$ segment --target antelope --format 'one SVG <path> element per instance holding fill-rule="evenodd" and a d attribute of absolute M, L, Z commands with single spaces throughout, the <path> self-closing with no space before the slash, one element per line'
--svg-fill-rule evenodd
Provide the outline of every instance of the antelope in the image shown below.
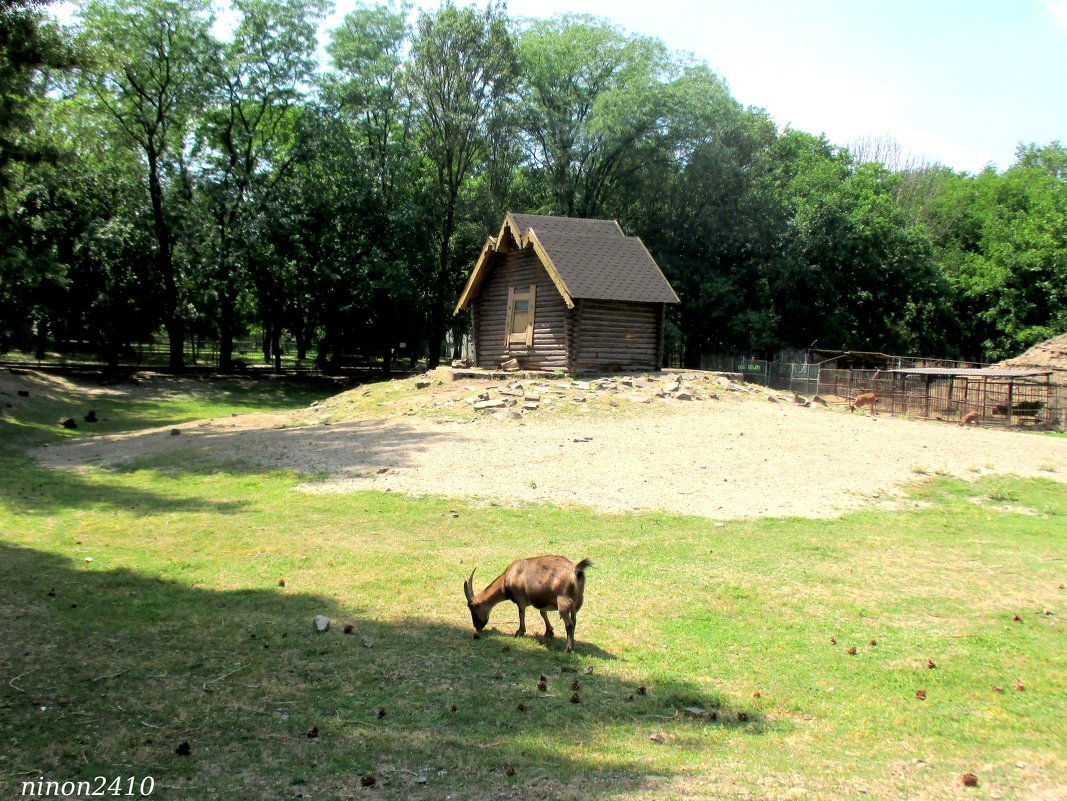
<path fill-rule="evenodd" d="M 979 411 L 971 411 L 962 417 L 958 425 L 962 427 L 971 425 L 972 423 L 978 426 L 980 415 Z"/>
<path fill-rule="evenodd" d="M 875 415 L 875 406 L 878 400 L 875 392 L 871 391 L 857 396 L 854 400 L 849 402 L 850 413 L 863 406 L 869 406 L 871 416 Z"/>
<path fill-rule="evenodd" d="M 576 563 L 562 556 L 550 555 L 516 560 L 484 589 L 476 594 L 473 589 L 474 569 L 464 584 L 464 592 L 477 638 L 488 622 L 490 613 L 494 606 L 506 600 L 514 602 L 519 610 L 519 627 L 514 636 L 519 637 L 526 635 L 525 614 L 527 606 L 532 606 L 539 611 L 545 625 L 545 638 L 554 638 L 554 632 L 547 615 L 547 610 L 557 610 L 564 624 L 567 636 L 565 651 L 569 653 L 573 650 L 576 615 L 582 606 L 585 580 L 585 570 L 593 564 L 588 558 Z"/>

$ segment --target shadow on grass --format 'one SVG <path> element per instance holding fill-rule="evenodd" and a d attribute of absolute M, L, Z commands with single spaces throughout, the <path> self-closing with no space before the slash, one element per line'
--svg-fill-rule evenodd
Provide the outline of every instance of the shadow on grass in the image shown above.
<path fill-rule="evenodd" d="M 0 543 L 0 742 L 0 795 L 17 794 L 22 781 L 90 779 L 95 776 L 153 776 L 159 799 L 363 798 L 362 777 L 374 776 L 376 797 L 489 799 L 529 797 L 604 798 L 632 791 L 664 777 L 636 753 L 671 746 L 650 744 L 649 735 L 668 726 L 679 747 L 697 747 L 713 726 L 732 730 L 727 736 L 760 734 L 769 724 L 752 709 L 745 724 L 718 699 L 685 682 L 650 684 L 647 692 L 604 672 L 612 655 L 579 640 L 576 654 L 566 656 L 559 640 L 550 648 L 493 635 L 475 642 L 466 628 L 416 618 L 388 621 L 359 613 L 359 597 L 347 609 L 307 588 L 273 586 L 222 592 L 195 588 L 125 570 L 92 569 L 48 553 Z M 682 705 L 718 710 L 718 721 L 671 719 Z M 333 619 L 329 632 L 315 632 L 311 619 L 318 613 Z M 545 692 L 536 687 L 541 674 L 548 678 Z M 577 681 L 580 703 L 571 703 Z M 176 753 L 187 742 L 189 755 Z"/>
<path fill-rule="evenodd" d="M 48 452 L 36 451 L 50 463 L 75 465 L 100 463 L 122 469 L 155 468 L 170 473 L 200 474 L 214 472 L 222 467 L 231 472 L 260 472 L 264 469 L 294 470 L 311 474 L 339 473 L 353 475 L 371 475 L 384 468 L 401 468 L 414 466 L 416 454 L 446 442 L 456 443 L 463 435 L 454 431 L 430 432 L 404 421 L 390 420 L 368 420 L 333 426 L 239 429 L 223 420 L 183 429 L 179 437 L 165 430 L 134 434 L 120 439 L 105 440 L 90 438 L 65 443 Z"/>
<path fill-rule="evenodd" d="M 234 514 L 248 507 L 244 501 L 213 501 L 195 498 L 185 495 L 168 495 L 161 492 L 136 488 L 107 481 L 107 474 L 96 476 L 73 470 L 44 468 L 29 458 L 9 453 L 0 452 L 0 501 L 12 511 L 22 514 L 47 515 L 66 508 L 89 509 L 107 507 L 138 515 L 151 515 L 166 512 L 210 512 L 222 514 Z"/>

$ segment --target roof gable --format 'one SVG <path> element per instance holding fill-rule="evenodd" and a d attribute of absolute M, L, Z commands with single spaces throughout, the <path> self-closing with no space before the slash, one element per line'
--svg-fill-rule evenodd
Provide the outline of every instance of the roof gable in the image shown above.
<path fill-rule="evenodd" d="M 477 295 L 499 243 L 511 238 L 520 247 L 534 249 L 568 307 L 573 307 L 577 298 L 653 303 L 679 303 L 678 298 L 654 260 L 639 238 L 626 236 L 616 221 L 508 213 L 497 238 L 488 239 L 455 309 L 457 314 Z"/>

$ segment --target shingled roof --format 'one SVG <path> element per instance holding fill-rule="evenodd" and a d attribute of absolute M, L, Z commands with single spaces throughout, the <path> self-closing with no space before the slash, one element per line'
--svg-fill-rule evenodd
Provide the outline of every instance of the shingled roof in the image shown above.
<path fill-rule="evenodd" d="M 626 236 L 616 221 L 561 217 L 508 213 L 498 237 L 488 239 L 456 307 L 456 313 L 462 310 L 476 294 L 490 266 L 491 256 L 508 233 L 520 248 L 533 247 L 568 306 L 573 307 L 576 298 L 652 303 L 678 303 L 679 299 L 654 260 L 639 238 Z"/>

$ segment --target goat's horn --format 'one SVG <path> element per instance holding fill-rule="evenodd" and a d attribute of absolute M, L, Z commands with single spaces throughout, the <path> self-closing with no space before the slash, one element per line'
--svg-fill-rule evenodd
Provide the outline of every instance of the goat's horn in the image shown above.
<path fill-rule="evenodd" d="M 471 573 L 469 577 L 464 584 L 464 593 L 469 604 L 473 599 L 473 578 L 476 568 Z"/>

